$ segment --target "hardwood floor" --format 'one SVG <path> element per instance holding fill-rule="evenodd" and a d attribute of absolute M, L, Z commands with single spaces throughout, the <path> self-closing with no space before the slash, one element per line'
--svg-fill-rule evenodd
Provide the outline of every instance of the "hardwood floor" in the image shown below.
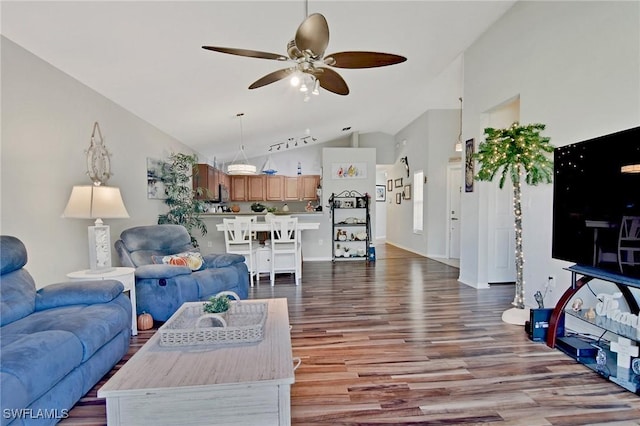
<path fill-rule="evenodd" d="M 303 284 L 295 287 L 292 275 L 279 275 L 274 288 L 265 280 L 251 291 L 250 298 L 287 297 L 289 307 L 293 355 L 302 359 L 292 390 L 292 424 L 297 425 L 451 425 L 460 424 L 533 425 L 584 425 L 589 424 L 640 425 L 640 398 L 607 381 L 558 351 L 530 341 L 521 328 L 501 322 L 501 312 L 512 306 L 513 286 L 499 286 L 479 291 L 457 283 L 458 270 L 449 266 L 387 245 L 377 247 L 377 261 L 373 264 L 362 262 L 309 262 L 304 264 Z M 100 383 L 74 407 L 64 425 L 101 425 L 106 423 L 103 401 L 95 396 Z M 154 333 L 148 330 L 133 339 L 127 359 Z"/>

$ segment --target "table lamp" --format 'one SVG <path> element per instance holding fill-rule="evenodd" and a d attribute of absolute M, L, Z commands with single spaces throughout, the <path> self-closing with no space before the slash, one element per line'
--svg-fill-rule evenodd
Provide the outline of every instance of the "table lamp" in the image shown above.
<path fill-rule="evenodd" d="M 102 219 L 123 218 L 130 218 L 124 205 L 119 188 L 96 185 L 86 185 L 84 186 L 74 186 L 62 216 L 66 218 L 95 219 L 95 225 L 88 227 L 90 270 L 96 273 L 102 273 L 113 269 L 111 263 L 110 229 L 108 225 L 104 225 Z"/>

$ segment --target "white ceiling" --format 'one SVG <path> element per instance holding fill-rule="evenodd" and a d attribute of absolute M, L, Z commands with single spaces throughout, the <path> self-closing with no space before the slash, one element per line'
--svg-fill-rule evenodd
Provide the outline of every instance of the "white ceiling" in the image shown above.
<path fill-rule="evenodd" d="M 305 135 L 307 128 L 320 143 L 345 136 L 342 128 L 350 126 L 352 131 L 396 133 L 426 110 L 442 108 L 459 108 L 461 76 L 459 55 L 516 1 L 339 1 L 311 0 L 308 5 L 309 13 L 322 13 L 328 21 L 331 37 L 327 53 L 351 50 L 366 50 L 399 54 L 409 58 L 405 63 L 387 67 L 355 70 L 337 69 L 352 90 L 348 96 L 340 96 L 323 90 L 308 103 L 284 80 L 253 90 L 247 90 L 250 84 L 264 75 L 288 65 L 282 62 L 234 56 L 203 50 L 202 45 L 233 47 L 286 54 L 286 45 L 304 18 L 304 0 L 263 1 L 175 1 L 103 2 L 87 1 L 61 2 L 1 1 L 1 31 L 3 35 L 210 159 L 229 161 L 236 155 L 240 145 L 240 122 L 235 114 L 242 112 L 243 141 L 248 157 L 265 155 L 269 145 Z"/>

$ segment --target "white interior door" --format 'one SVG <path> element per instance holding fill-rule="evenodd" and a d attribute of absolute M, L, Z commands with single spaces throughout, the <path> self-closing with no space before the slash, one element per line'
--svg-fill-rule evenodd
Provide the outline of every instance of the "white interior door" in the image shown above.
<path fill-rule="evenodd" d="M 462 185 L 462 181 L 461 164 L 456 164 L 448 167 L 448 242 L 448 258 L 453 259 L 460 259 L 460 236 L 461 220 L 460 209 Z"/>

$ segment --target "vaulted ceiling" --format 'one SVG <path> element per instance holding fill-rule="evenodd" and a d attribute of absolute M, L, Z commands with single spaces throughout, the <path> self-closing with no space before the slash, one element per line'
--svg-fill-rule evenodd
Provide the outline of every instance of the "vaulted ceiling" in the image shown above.
<path fill-rule="evenodd" d="M 458 107 L 462 81 L 459 55 L 513 5 L 514 1 L 337 1 L 313 0 L 308 3 L 308 13 L 323 13 L 331 31 L 327 53 L 354 50 L 376 51 L 402 55 L 408 58 L 406 62 L 388 67 L 364 69 L 336 69 L 350 87 L 350 95 L 342 96 L 323 90 L 307 102 L 303 102 L 303 95 L 284 80 L 250 91 L 249 85 L 266 74 L 288 66 L 286 62 L 235 56 L 204 50 L 200 46 L 209 45 L 258 50 L 286 55 L 286 46 L 305 17 L 305 1 L 264 1 L 176 1 L 102 2 L 88 1 L 60 2 L 2 1 L 1 6 L 1 31 L 3 35 L 210 159 L 230 160 L 237 152 L 242 138 L 248 157 L 264 155 L 270 145 L 310 134 L 320 143 L 345 136 L 344 127 L 362 133 L 375 132 L 396 133 L 426 110 Z M 241 124 L 235 114 L 244 112 Z"/>

